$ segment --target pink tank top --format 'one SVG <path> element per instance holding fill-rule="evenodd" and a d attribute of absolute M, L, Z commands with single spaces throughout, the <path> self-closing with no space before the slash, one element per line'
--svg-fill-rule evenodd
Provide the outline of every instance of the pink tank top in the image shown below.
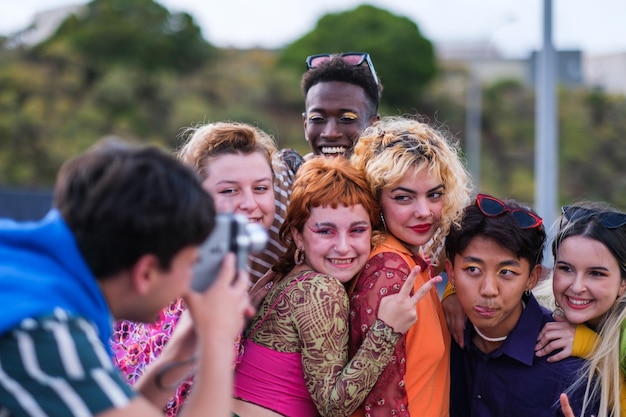
<path fill-rule="evenodd" d="M 236 370 L 234 385 L 234 396 L 240 399 L 259 405 L 289 417 L 317 417 L 319 414 L 313 401 L 304 383 L 304 376 L 300 353 L 293 353 L 279 352 L 257 344 L 248 339 L 244 343 L 244 355 Z"/>

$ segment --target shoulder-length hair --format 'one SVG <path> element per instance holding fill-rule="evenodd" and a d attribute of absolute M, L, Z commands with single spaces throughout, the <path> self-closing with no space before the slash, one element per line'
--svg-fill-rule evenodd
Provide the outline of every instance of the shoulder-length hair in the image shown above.
<path fill-rule="evenodd" d="M 299 170 L 292 190 L 285 220 L 280 229 L 280 237 L 288 246 L 286 252 L 273 267 L 274 271 L 285 274 L 295 267 L 294 256 L 296 248 L 292 235 L 292 229 L 302 232 L 313 208 L 318 207 L 329 207 L 336 208 L 341 205 L 348 207 L 361 205 L 369 215 L 370 221 L 373 229 L 380 227 L 380 206 L 372 194 L 363 173 L 354 168 L 345 158 L 337 158 L 329 159 L 321 157 L 316 157 L 304 163 Z"/>

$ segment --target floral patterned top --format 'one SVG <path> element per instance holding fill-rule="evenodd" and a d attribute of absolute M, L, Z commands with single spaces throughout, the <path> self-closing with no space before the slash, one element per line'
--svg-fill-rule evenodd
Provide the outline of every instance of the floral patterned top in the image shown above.
<path fill-rule="evenodd" d="M 382 321 L 376 320 L 365 337 L 361 347 L 352 359 L 348 361 L 348 309 L 349 305 L 347 293 L 342 283 L 330 276 L 310 271 L 302 271 L 285 277 L 272 287 L 249 325 L 245 335 L 257 344 L 279 352 L 296 352 L 301 353 L 305 384 L 321 416 L 345 416 L 350 414 L 363 400 L 387 365 L 400 335 Z"/>
<path fill-rule="evenodd" d="M 435 287 L 416 305 L 418 320 L 400 339 L 396 345 L 390 362 L 361 406 L 352 416 L 379 417 L 395 416 L 402 417 L 439 417 L 448 415 L 450 382 L 449 371 L 450 339 L 436 289 Z M 430 279 L 432 269 L 423 259 L 410 253 L 394 236 L 388 236 L 384 242 L 374 250 L 359 277 L 350 299 L 350 354 L 354 354 L 364 340 L 365 336 L 375 321 L 381 299 L 387 295 L 397 293 L 415 265 L 419 265 L 423 271 L 417 279 L 414 288 L 418 288 Z"/>
<path fill-rule="evenodd" d="M 177 300 L 161 311 L 160 315 L 157 321 L 151 324 L 137 323 L 129 321 L 119 321 L 115 323 L 111 344 L 114 355 L 113 360 L 116 366 L 121 370 L 129 384 L 134 384 L 143 373 L 146 366 L 159 356 L 165 344 L 169 339 L 174 328 L 186 306 L 182 300 Z M 171 417 L 176 415 L 180 406 L 188 394 L 192 383 L 191 378 L 179 386 L 174 397 L 169 400 L 165 410 L 166 416 Z"/>

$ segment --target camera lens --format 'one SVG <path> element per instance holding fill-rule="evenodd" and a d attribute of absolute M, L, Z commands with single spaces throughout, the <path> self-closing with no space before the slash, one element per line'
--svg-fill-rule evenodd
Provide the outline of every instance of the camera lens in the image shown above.
<path fill-rule="evenodd" d="M 249 252 L 258 252 L 262 251 L 265 247 L 267 243 L 268 239 L 267 231 L 260 224 L 254 223 L 249 223 L 245 226 L 249 241 Z"/>

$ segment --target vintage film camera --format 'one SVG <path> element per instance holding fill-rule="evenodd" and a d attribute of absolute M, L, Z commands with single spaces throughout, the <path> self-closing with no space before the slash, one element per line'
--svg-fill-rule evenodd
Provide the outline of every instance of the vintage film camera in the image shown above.
<path fill-rule="evenodd" d="M 228 214 L 221 213 L 216 215 L 216 225 L 213 231 L 199 249 L 200 258 L 194 268 L 194 272 L 191 284 L 192 289 L 199 292 L 206 290 L 216 278 L 221 266 L 223 257 L 229 252 L 235 253 L 237 270 L 243 269 L 247 271 L 248 263 L 248 254 L 262 251 L 266 246 L 268 238 L 267 232 L 260 224 L 250 223 L 245 216 L 230 213 Z"/>

